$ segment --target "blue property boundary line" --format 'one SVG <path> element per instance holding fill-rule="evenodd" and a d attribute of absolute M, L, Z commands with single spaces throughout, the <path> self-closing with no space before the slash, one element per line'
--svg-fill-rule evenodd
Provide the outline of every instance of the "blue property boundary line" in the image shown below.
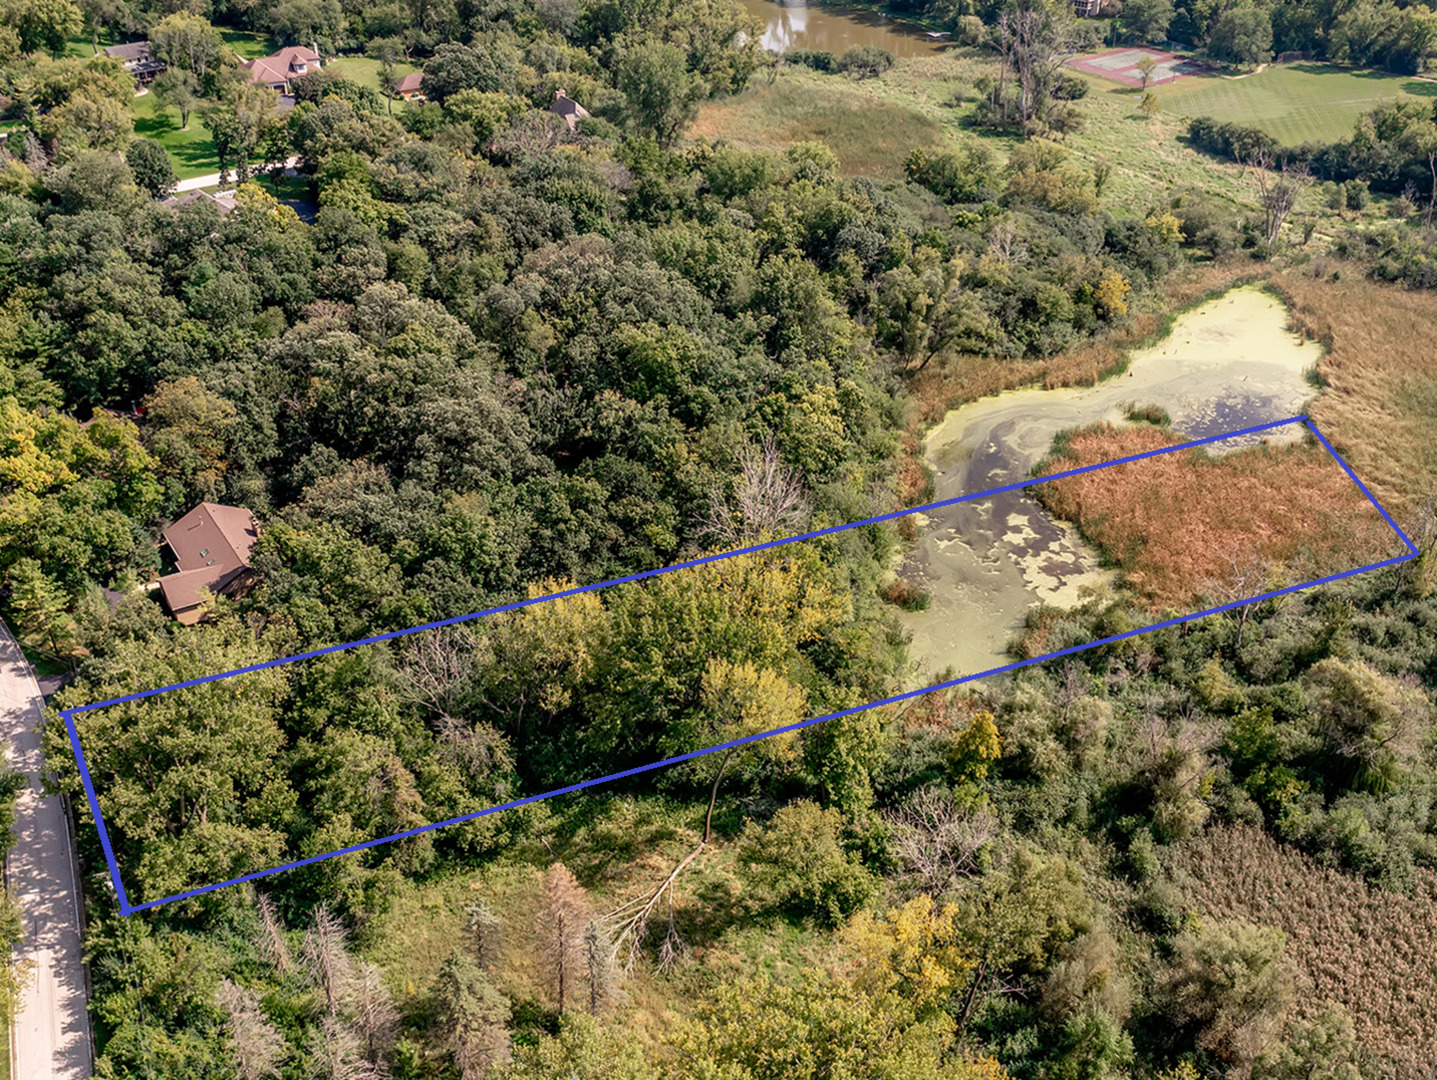
<path fill-rule="evenodd" d="M 377 846 L 694 759 L 949 688 L 1251 604 L 1418 558 L 1418 549 L 1305 414 L 977 492 L 562 591 L 481 611 L 331 646 L 141 692 L 61 710 L 123 916 Z M 1111 636 L 808 719 L 783 727 L 642 765 L 393 834 L 136 905 L 129 903 L 74 720 L 78 714 L 235 676 L 414 634 L 702 565 L 962 503 L 980 501 L 1005 492 L 1024 489 L 1052 481 L 1299 423 L 1309 429 L 1409 549 L 1406 554 L 1310 581 L 1255 595 Z"/>

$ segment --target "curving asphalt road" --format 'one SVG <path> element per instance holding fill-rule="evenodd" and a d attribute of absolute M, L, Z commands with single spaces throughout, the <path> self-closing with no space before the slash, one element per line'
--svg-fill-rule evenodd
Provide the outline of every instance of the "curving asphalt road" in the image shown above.
<path fill-rule="evenodd" d="M 83 1080 L 91 1075 L 92 1056 L 80 938 L 78 903 L 72 846 L 62 802 L 58 796 L 42 797 L 43 762 L 38 727 L 42 718 L 42 698 L 27 660 L 4 624 L 0 622 L 0 738 L 5 741 L 10 764 L 29 778 L 29 787 L 20 794 L 15 828 L 16 844 L 7 861 L 7 879 L 25 914 L 26 941 L 16 950 L 17 959 L 34 961 L 34 975 L 12 1029 L 12 1061 L 15 1080 Z"/>

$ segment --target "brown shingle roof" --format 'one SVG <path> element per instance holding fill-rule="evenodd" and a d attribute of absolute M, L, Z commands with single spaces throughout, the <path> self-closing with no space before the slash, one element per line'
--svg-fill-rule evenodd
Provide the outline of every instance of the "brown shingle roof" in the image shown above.
<path fill-rule="evenodd" d="M 202 502 L 164 532 L 164 541 L 170 548 L 180 572 L 161 579 L 160 584 L 170 611 L 177 612 L 198 603 L 202 589 L 218 592 L 239 574 L 248 569 L 250 556 L 259 534 L 257 523 L 248 509 Z"/>
<path fill-rule="evenodd" d="M 396 92 L 400 94 L 416 92 L 421 89 L 423 74 L 422 72 L 415 72 L 406 75 L 401 78 L 396 85 Z"/>

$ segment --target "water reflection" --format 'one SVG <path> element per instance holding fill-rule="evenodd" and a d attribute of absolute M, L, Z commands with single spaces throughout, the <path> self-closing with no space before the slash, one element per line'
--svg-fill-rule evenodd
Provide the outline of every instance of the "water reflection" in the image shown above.
<path fill-rule="evenodd" d="M 765 0 L 742 0 L 744 8 L 765 27 L 761 42 L 765 49 L 780 53 L 798 50 L 824 50 L 839 54 L 854 46 L 873 45 L 883 48 L 900 58 L 929 56 L 941 51 L 947 43 L 930 39 L 922 29 L 893 19 L 876 12 L 855 8 L 810 5 L 802 0 L 791 0 L 783 4 Z"/>

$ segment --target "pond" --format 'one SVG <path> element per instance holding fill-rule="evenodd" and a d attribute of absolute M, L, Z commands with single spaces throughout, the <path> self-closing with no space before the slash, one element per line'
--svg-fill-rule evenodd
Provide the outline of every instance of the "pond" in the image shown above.
<path fill-rule="evenodd" d="M 1093 387 L 1016 390 L 976 401 L 949 412 L 925 439 L 925 457 L 935 473 L 935 501 L 1024 479 L 1046 454 L 1059 430 L 1106 421 L 1124 425 L 1127 405 L 1157 404 L 1168 411 L 1175 431 L 1193 439 L 1301 414 L 1313 391 L 1306 377 L 1321 355 L 1321 347 L 1289 331 L 1287 310 L 1279 300 L 1254 287 L 1237 288 L 1179 317 L 1162 342 L 1131 354 L 1128 370 Z M 1035 604 L 1074 605 L 1083 586 L 1111 585 L 1114 576 L 1068 524 L 1052 519 L 1032 497 L 1017 491 L 974 504 L 946 508 L 920 521 L 919 539 L 899 570 L 931 595 L 927 611 L 903 614 L 922 685 L 947 668 L 966 675 L 1010 663 L 1003 649 Z M 1296 424 L 1269 434 L 1272 442 L 1301 440 L 1303 428 Z"/>
<path fill-rule="evenodd" d="M 764 25 L 762 44 L 768 50 L 781 53 L 797 50 L 825 50 L 839 55 L 852 46 L 873 45 L 885 49 L 898 58 L 931 56 L 945 47 L 945 42 L 928 38 L 922 29 L 871 10 L 829 5 L 811 5 L 800 0 L 778 3 L 767 0 L 739 0 L 746 11 Z"/>

